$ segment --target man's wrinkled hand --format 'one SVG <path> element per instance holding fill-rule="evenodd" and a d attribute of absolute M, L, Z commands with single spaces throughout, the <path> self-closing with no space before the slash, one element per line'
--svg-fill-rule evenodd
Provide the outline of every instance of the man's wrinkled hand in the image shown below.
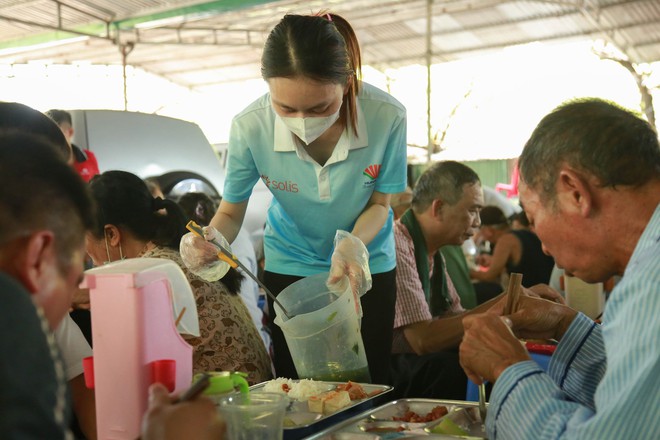
<path fill-rule="evenodd" d="M 538 284 L 528 288 L 523 288 L 523 293 L 529 296 L 545 299 L 560 304 L 566 304 L 564 297 L 558 292 L 545 284 Z"/>
<path fill-rule="evenodd" d="M 530 359 L 529 355 L 524 347 L 511 331 L 507 320 L 492 313 L 485 313 L 467 316 L 463 319 L 464 333 L 463 339 L 459 347 L 460 363 L 469 378 L 476 384 L 481 384 L 484 380 L 494 382 L 505 369 L 511 365 Z"/>
<path fill-rule="evenodd" d="M 171 396 L 167 393 L 167 389 L 162 384 L 154 384 L 149 387 L 149 407 L 143 418 L 142 425 L 142 440 L 177 440 L 181 439 L 200 440 L 223 440 L 225 432 L 225 424 L 211 400 L 205 397 L 199 397 L 194 400 L 173 404 Z"/>
<path fill-rule="evenodd" d="M 518 299 L 520 300 L 517 311 L 509 316 L 512 323 L 514 332 L 518 337 L 528 339 L 550 339 L 561 340 L 561 338 L 577 314 L 576 311 L 567 306 L 543 299 L 523 295 Z"/>

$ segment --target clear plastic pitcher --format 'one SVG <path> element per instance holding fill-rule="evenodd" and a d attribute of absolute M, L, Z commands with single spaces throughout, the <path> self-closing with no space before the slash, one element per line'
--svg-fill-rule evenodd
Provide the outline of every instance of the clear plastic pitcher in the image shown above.
<path fill-rule="evenodd" d="M 352 292 L 347 278 L 338 285 L 342 287 L 339 291 L 332 291 L 326 286 L 327 272 L 304 278 L 292 284 L 282 291 L 277 297 L 291 318 L 287 319 L 275 303 L 276 316 L 274 321 L 282 330 L 299 377 L 317 380 L 344 382 L 350 380 L 355 382 L 370 383 L 370 378 L 367 360 L 360 331 L 361 307 L 355 304 L 355 297 Z"/>

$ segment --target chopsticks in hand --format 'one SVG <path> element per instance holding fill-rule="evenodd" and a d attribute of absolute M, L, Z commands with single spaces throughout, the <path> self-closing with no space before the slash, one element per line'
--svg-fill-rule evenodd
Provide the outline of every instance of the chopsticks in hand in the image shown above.
<path fill-rule="evenodd" d="M 195 398 L 205 390 L 210 385 L 210 381 L 211 375 L 207 373 L 203 373 L 195 383 L 182 394 L 173 400 L 174 404 L 191 400 Z"/>
<path fill-rule="evenodd" d="M 511 273 L 507 290 L 507 302 L 504 311 L 504 315 L 509 315 L 515 312 L 518 308 L 520 295 L 522 291 L 522 274 L 518 273 Z M 478 387 L 479 405 L 479 411 L 482 424 L 484 424 L 487 416 L 486 399 L 485 383 L 482 382 Z"/>
<path fill-rule="evenodd" d="M 507 301 L 504 310 L 504 315 L 509 315 L 516 312 L 519 306 L 519 298 L 522 292 L 522 274 L 518 273 L 511 273 L 509 279 L 508 287 L 506 292 L 507 294 Z"/>

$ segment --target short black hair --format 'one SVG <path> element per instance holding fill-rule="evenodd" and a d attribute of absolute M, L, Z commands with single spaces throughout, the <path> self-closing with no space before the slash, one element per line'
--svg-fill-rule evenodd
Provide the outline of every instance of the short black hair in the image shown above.
<path fill-rule="evenodd" d="M 440 199 L 444 202 L 450 205 L 454 205 L 459 202 L 463 195 L 464 186 L 467 184 L 480 184 L 480 180 L 476 172 L 467 166 L 455 161 L 441 161 L 433 164 L 421 175 L 414 187 L 411 207 L 416 212 L 421 212 L 425 210 L 432 204 L 435 199 Z"/>
<path fill-rule="evenodd" d="M 55 236 L 55 247 L 61 267 L 65 268 L 70 261 L 74 251 L 84 243 L 84 232 L 90 230 L 94 227 L 93 203 L 85 183 L 60 155 L 57 148 L 48 142 L 44 137 L 15 130 L 0 130 L 0 211 L 0 247 L 21 235 L 43 229 L 52 231 Z"/>
<path fill-rule="evenodd" d="M 499 207 L 490 205 L 483 207 L 480 212 L 481 224 L 483 226 L 505 226 L 509 224 L 508 220 L 501 209 Z"/>
<path fill-rule="evenodd" d="M 49 117 L 58 125 L 60 125 L 65 122 L 72 126 L 72 118 L 70 113 L 64 110 L 58 109 L 50 109 L 44 113 Z"/>
<path fill-rule="evenodd" d="M 56 123 L 44 114 L 26 105 L 14 102 L 0 102 L 0 129 L 16 129 L 28 133 L 32 133 L 44 137 L 48 143 L 55 147 L 67 162 L 71 155 L 71 148 L 66 138 Z"/>
<path fill-rule="evenodd" d="M 174 201 L 167 199 L 154 198 L 145 182 L 135 174 L 126 171 L 112 170 L 95 176 L 90 180 L 89 185 L 97 206 L 97 226 L 93 233 L 96 238 L 104 238 L 104 225 L 110 224 L 128 229 L 138 240 L 151 241 L 158 245 L 178 250 L 181 237 L 186 233 L 186 220 L 181 209 Z M 165 214 L 161 213 L 161 209 L 165 209 Z"/>
<path fill-rule="evenodd" d="M 104 238 L 104 226 L 110 224 L 124 228 L 140 240 L 152 242 L 157 245 L 179 251 L 180 238 L 188 232 L 186 228 L 187 220 L 181 207 L 173 200 L 153 197 L 145 181 L 136 175 L 125 171 L 113 170 L 94 176 L 89 183 L 90 188 L 97 205 L 97 226 L 91 234 L 98 239 Z M 242 275 L 234 269 L 230 269 L 222 280 L 230 293 L 235 294 L 239 292 Z"/>
<path fill-rule="evenodd" d="M 660 148 L 656 131 L 647 122 L 632 112 L 610 102 L 595 98 L 587 98 L 564 103 L 542 119 L 527 142 L 519 160 L 521 179 L 531 188 L 538 191 L 542 200 L 554 200 L 556 193 L 555 187 L 560 167 L 565 164 L 596 177 L 602 187 L 630 186 L 638 187 L 653 179 L 657 179 L 660 174 Z"/>

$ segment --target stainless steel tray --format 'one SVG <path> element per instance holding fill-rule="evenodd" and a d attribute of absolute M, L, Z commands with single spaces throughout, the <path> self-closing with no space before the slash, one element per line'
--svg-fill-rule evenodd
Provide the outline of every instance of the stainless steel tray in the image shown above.
<path fill-rule="evenodd" d="M 365 411 L 306 438 L 310 440 L 381 440 L 397 438 L 411 439 L 421 437 L 432 439 L 485 439 L 486 437 L 479 415 L 477 402 L 410 398 L 393 401 L 378 407 Z M 415 423 L 394 420 L 394 417 L 401 417 L 408 411 L 413 411 L 418 414 L 423 415 L 429 413 L 435 406 L 447 406 L 448 414 L 435 420 L 427 422 Z M 453 435 L 433 433 L 433 429 L 447 418 L 467 431 L 468 435 Z"/>
<path fill-rule="evenodd" d="M 316 424 L 346 413 L 351 411 L 362 405 L 391 391 L 392 387 L 387 385 L 383 385 L 359 383 L 369 396 L 363 399 L 352 400 L 350 404 L 331 414 L 322 414 L 309 411 L 307 401 L 303 402 L 292 399 L 287 409 L 284 421 L 284 429 L 285 433 L 288 431 L 300 430 L 304 428 L 309 428 Z M 335 382 L 315 381 L 326 386 L 326 391 L 334 390 L 338 386 L 347 382 Z M 261 391 L 267 382 L 264 382 L 251 386 L 250 390 L 256 392 Z"/>

